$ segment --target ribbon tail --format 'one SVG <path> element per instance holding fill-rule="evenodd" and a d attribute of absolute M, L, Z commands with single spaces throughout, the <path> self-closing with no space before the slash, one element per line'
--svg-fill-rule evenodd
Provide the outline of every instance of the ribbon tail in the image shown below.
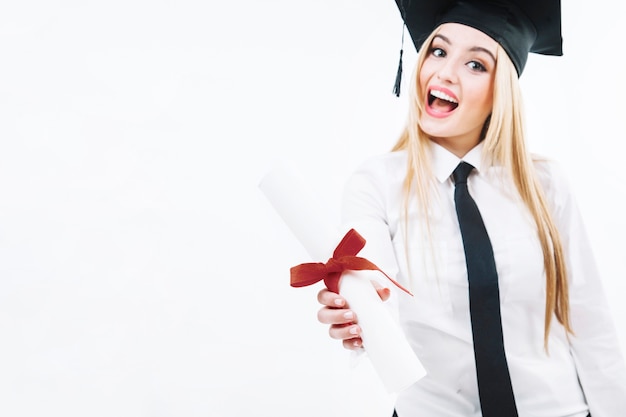
<path fill-rule="evenodd" d="M 321 263 L 305 263 L 292 267 L 290 270 L 290 285 L 293 287 L 303 287 L 312 285 L 326 278 L 328 274 L 328 272 L 325 264 Z"/>
<path fill-rule="evenodd" d="M 375 264 L 364 258 L 351 256 L 353 257 L 346 257 L 339 259 L 340 264 L 341 263 L 345 270 L 375 270 L 380 272 L 388 279 L 397 287 L 408 294 L 414 296 L 409 290 L 405 288 L 395 280 L 393 279 L 377 266 Z"/>
<path fill-rule="evenodd" d="M 409 290 L 404 287 L 399 283 L 397 281 L 393 279 L 389 276 L 383 271 L 379 269 L 378 270 L 397 287 L 408 294 L 408 295 L 413 296 L 413 295 Z"/>

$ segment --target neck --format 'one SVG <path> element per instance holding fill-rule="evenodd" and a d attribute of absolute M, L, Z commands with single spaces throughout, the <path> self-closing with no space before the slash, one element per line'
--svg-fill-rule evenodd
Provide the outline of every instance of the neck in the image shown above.
<path fill-rule="evenodd" d="M 480 138 L 466 138 L 446 137 L 442 138 L 434 137 L 430 137 L 430 140 L 438 144 L 456 156 L 460 158 L 464 156 L 474 148 L 480 142 Z"/>

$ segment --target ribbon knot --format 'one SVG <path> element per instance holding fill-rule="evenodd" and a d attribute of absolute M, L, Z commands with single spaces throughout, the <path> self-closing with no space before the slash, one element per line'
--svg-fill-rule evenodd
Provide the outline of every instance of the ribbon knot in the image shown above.
<path fill-rule="evenodd" d="M 393 284 L 410 295 L 413 295 L 374 264 L 365 258 L 355 256 L 365 246 L 366 240 L 354 229 L 350 229 L 342 239 L 334 251 L 332 257 L 325 263 L 305 263 L 295 266 L 290 269 L 292 287 L 302 287 L 314 284 L 323 280 L 327 288 L 332 292 L 339 293 L 339 281 L 343 272 L 347 270 L 377 270 L 387 277 Z"/>
<path fill-rule="evenodd" d="M 326 267 L 327 273 L 330 274 L 338 272 L 342 272 L 345 268 L 344 269 L 344 264 L 342 261 L 345 257 L 338 259 L 333 258 L 329 258 L 325 265 Z"/>

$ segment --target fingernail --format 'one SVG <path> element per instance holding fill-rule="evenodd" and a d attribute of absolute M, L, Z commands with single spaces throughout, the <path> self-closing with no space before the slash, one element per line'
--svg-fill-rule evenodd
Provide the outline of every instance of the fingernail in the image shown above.
<path fill-rule="evenodd" d="M 349 312 L 344 313 L 344 318 L 347 319 L 353 319 L 354 315 L 352 311 L 347 311 Z"/>
<path fill-rule="evenodd" d="M 356 326 L 354 326 L 350 328 L 350 331 L 349 329 L 350 334 L 354 334 L 354 335 L 358 334 L 358 327 Z"/>
<path fill-rule="evenodd" d="M 339 298 L 338 298 L 334 300 L 334 303 L 338 306 L 343 306 L 344 304 L 344 300 Z"/>
<path fill-rule="evenodd" d="M 359 341 L 354 341 L 353 344 L 354 347 L 360 347 L 360 345 Z"/>

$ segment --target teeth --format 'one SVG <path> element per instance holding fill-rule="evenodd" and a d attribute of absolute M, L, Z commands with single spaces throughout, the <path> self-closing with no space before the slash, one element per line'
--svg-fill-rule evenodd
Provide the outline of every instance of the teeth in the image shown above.
<path fill-rule="evenodd" d="M 430 93 L 433 96 L 440 99 L 451 102 L 452 103 L 456 103 L 458 104 L 457 100 L 456 100 L 450 96 L 440 91 L 436 90 L 431 90 Z"/>

